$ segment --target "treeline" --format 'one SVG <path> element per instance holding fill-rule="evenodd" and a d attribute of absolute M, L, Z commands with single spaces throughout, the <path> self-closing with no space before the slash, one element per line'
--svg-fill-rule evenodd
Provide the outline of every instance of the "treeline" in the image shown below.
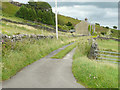
<path fill-rule="evenodd" d="M 20 9 L 17 11 L 16 16 L 22 18 L 26 20 L 36 21 L 51 25 L 54 25 L 55 23 L 55 15 L 52 11 L 51 7 L 48 3 L 44 2 L 28 2 L 28 4 L 22 5 Z"/>

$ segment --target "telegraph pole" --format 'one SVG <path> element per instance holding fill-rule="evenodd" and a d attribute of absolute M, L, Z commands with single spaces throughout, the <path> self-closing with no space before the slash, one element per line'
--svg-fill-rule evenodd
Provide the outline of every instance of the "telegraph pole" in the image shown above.
<path fill-rule="evenodd" d="M 58 40 L 58 23 L 57 10 L 57 0 L 55 0 L 55 8 L 56 6 L 55 10 L 56 8 L 55 12 L 56 24 L 56 37 Z"/>

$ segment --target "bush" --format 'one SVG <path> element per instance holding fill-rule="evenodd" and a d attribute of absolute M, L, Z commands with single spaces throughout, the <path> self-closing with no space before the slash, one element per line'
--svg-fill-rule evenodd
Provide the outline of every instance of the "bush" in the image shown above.
<path fill-rule="evenodd" d="M 117 26 L 113 26 L 114 29 L 117 29 Z"/>
<path fill-rule="evenodd" d="M 107 33 L 105 32 L 101 32 L 102 35 L 105 35 Z"/>
<path fill-rule="evenodd" d="M 109 29 L 109 27 L 107 25 L 105 28 Z"/>
<path fill-rule="evenodd" d="M 94 23 L 99 26 L 101 25 L 98 23 Z"/>
<path fill-rule="evenodd" d="M 72 26 L 72 24 L 73 23 L 69 22 L 65 25 L 70 26 Z"/>

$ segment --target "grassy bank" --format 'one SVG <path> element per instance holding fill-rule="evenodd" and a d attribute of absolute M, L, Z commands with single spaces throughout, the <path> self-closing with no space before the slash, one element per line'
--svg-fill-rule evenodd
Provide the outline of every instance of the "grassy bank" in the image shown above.
<path fill-rule="evenodd" d="M 52 58 L 61 59 L 67 54 L 74 48 L 76 47 L 77 43 L 75 43 L 67 47 L 63 50 L 62 50 L 52 57 Z"/>
<path fill-rule="evenodd" d="M 51 52 L 63 46 L 64 45 L 68 44 L 73 41 L 78 40 L 73 38 L 67 37 L 59 37 L 59 40 L 53 39 L 48 39 L 34 40 L 28 41 L 30 40 L 24 40 L 20 42 L 13 43 L 9 42 L 7 42 L 3 44 L 2 59 L 2 64 L 3 62 L 2 67 L 3 67 L 2 74 L 2 80 L 6 80 L 13 76 L 14 75 L 19 71 L 26 66 L 47 55 Z"/>
<path fill-rule="evenodd" d="M 3 21 L 0 26 L 1 29 L 2 27 L 2 34 L 12 35 L 19 34 L 35 34 L 48 35 L 55 35 L 55 33 L 48 31 L 47 31 L 43 29 L 35 28 L 31 26 L 24 25 L 18 24 L 7 22 L 5 22 Z"/>
<path fill-rule="evenodd" d="M 88 59 L 87 57 L 88 51 L 89 53 L 90 46 L 87 41 L 87 39 L 83 39 L 83 41 L 81 38 L 81 41 L 78 46 L 74 55 L 73 60 L 74 58 L 73 62 L 72 71 L 74 75 L 77 80 L 78 83 L 80 83 L 89 88 L 118 88 L 118 66 L 119 65 L 110 63 L 96 62 L 98 61 Z"/>

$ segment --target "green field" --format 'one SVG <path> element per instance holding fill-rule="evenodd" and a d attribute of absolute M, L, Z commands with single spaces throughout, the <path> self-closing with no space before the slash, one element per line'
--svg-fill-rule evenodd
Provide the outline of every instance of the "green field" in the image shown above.
<path fill-rule="evenodd" d="M 102 50 L 113 51 L 118 52 L 119 51 L 118 46 L 118 41 L 112 40 L 102 40 L 98 39 L 97 41 L 98 45 L 98 48 Z"/>
<path fill-rule="evenodd" d="M 100 62 L 96 62 L 98 61 L 88 59 L 88 57 L 87 56 L 90 49 L 90 45 L 88 44 L 87 39 L 84 38 L 84 40 L 82 37 L 81 42 L 79 42 L 79 44 L 78 48 L 77 48 L 73 58 L 73 62 L 72 71 L 74 75 L 77 80 L 77 82 L 87 87 L 88 88 L 118 88 L 118 65 L 116 64 L 108 63 Z"/>

